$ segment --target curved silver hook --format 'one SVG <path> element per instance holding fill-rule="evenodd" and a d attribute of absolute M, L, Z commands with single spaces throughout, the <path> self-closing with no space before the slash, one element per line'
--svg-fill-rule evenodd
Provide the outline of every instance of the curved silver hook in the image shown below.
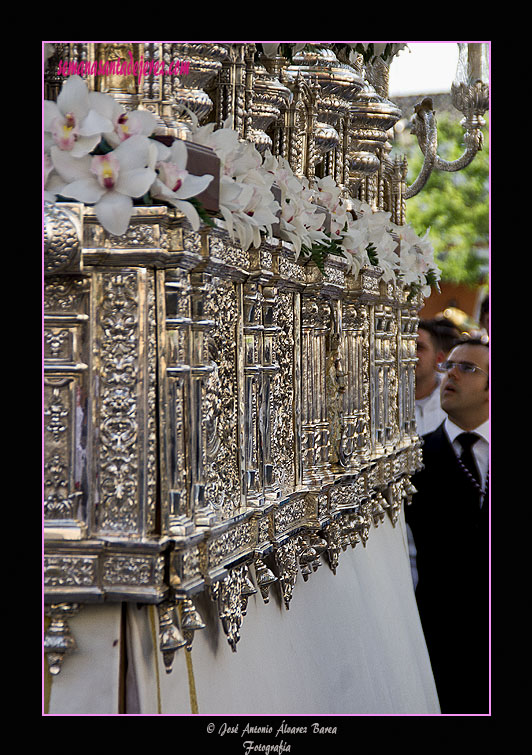
<path fill-rule="evenodd" d="M 405 199 L 408 199 L 420 192 L 425 185 L 434 169 L 455 172 L 463 169 L 471 163 L 478 151 L 482 149 L 484 136 L 481 129 L 485 124 L 482 114 L 487 110 L 489 102 L 489 88 L 479 80 L 466 86 L 461 83 L 459 87 L 453 83 L 452 92 L 453 104 L 466 115 L 461 123 L 465 130 L 464 136 L 465 150 L 459 158 L 453 161 L 447 161 L 437 156 L 438 141 L 436 119 L 431 98 L 425 98 L 422 102 L 415 106 L 415 114 L 412 126 L 412 133 L 417 136 L 418 142 L 424 157 L 423 165 L 417 179 L 405 190 Z"/>

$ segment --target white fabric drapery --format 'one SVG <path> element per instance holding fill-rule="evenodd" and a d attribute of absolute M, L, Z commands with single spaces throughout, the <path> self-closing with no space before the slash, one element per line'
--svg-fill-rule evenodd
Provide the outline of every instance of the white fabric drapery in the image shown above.
<path fill-rule="evenodd" d="M 69 622 L 79 649 L 65 659 L 63 672 L 53 679 L 49 699 L 49 713 L 110 714 L 119 712 L 121 685 L 126 686 L 122 705 L 129 714 L 291 715 L 388 714 L 438 714 L 439 708 L 432 673 L 415 601 L 409 563 L 403 515 L 394 529 L 388 520 L 371 530 L 366 549 L 360 544 L 341 553 L 336 576 L 325 563 L 305 583 L 299 574 L 289 610 L 283 606 L 276 585 L 271 586 L 269 603 L 265 605 L 259 592 L 250 597 L 236 653 L 232 651 L 215 614 L 215 604 L 204 594 L 195 603 L 207 627 L 195 633 L 191 652 L 181 649 L 176 654 L 171 674 L 166 674 L 158 644 L 156 607 L 128 604 L 126 628 L 127 673 L 120 664 L 121 606 L 86 606 Z"/>

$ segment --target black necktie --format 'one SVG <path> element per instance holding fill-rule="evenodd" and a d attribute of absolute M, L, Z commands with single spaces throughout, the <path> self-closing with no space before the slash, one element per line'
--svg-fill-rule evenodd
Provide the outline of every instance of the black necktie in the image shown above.
<path fill-rule="evenodd" d="M 466 432 L 458 435 L 456 439 L 459 443 L 462 449 L 460 456 L 461 461 L 476 481 L 480 484 L 480 475 L 472 449 L 473 445 L 476 443 L 480 436 L 475 433 Z"/>

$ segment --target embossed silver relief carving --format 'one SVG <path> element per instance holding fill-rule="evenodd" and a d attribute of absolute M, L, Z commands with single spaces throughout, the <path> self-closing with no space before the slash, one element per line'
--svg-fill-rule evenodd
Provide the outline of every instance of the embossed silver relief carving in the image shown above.
<path fill-rule="evenodd" d="M 59 277 L 55 275 L 45 277 L 44 300 L 44 350 L 45 356 L 44 379 L 44 509 L 45 531 L 48 535 L 60 525 L 69 531 L 69 538 L 78 534 L 86 527 L 87 499 L 87 458 L 88 428 L 87 406 L 88 386 L 87 382 L 88 356 L 84 342 L 88 325 L 87 302 L 87 283 L 85 279 L 63 276 Z M 70 216 L 55 215 L 55 223 L 63 217 L 70 226 Z"/>
<path fill-rule="evenodd" d="M 242 297 L 243 315 L 243 326 L 242 339 L 244 366 L 243 384 L 244 404 L 244 434 L 245 442 L 243 487 L 249 505 L 259 505 L 269 498 L 275 500 L 281 492 L 274 476 L 271 439 L 272 433 L 272 384 L 276 380 L 279 367 L 275 360 L 275 350 L 279 329 L 274 320 L 277 293 L 275 288 L 254 282 L 244 284 Z"/>
<path fill-rule="evenodd" d="M 81 255 L 82 237 L 81 229 L 82 221 L 82 210 L 80 205 L 70 204 L 59 205 L 45 201 L 44 228 L 44 270 L 46 275 L 56 275 L 62 273 L 80 272 L 79 268 Z"/>
<path fill-rule="evenodd" d="M 95 527 L 97 531 L 141 536 L 143 529 L 141 517 L 146 505 L 141 488 L 143 477 L 142 460 L 139 455 L 139 444 L 146 435 L 143 431 L 143 414 L 138 395 L 145 385 L 146 377 L 139 356 L 140 339 L 147 339 L 147 333 L 142 331 L 139 296 L 141 283 L 136 272 L 97 275 L 95 288 L 101 287 L 97 294 L 99 304 L 96 324 L 98 335 L 95 357 L 99 379 L 100 390 L 97 399 L 95 426 L 99 428 L 97 467 L 100 481 L 99 496 L 95 503 Z"/>
<path fill-rule="evenodd" d="M 207 439 L 207 490 L 209 499 L 223 521 L 229 520 L 240 512 L 242 508 L 239 466 L 238 437 L 237 429 L 239 425 L 238 414 L 237 349 L 236 333 L 238 318 L 238 299 L 235 282 L 213 279 L 210 288 L 210 304 L 216 324 L 209 337 L 208 347 L 210 360 L 215 367 L 206 384 L 205 410 Z"/>
<path fill-rule="evenodd" d="M 402 482 L 420 463 L 410 450 L 416 439 L 404 410 L 394 421 L 398 373 L 415 365 L 415 309 L 406 309 L 383 296 L 373 273 L 350 289 L 338 269 L 322 279 L 283 258 L 282 247 L 253 257 L 240 254 L 238 266 L 231 265 L 231 242 L 218 232 L 212 247 L 217 255 L 197 265 L 197 239 L 187 232 L 183 238 L 192 266 L 152 272 L 140 266 L 107 271 L 95 266 L 86 280 L 50 283 L 48 300 L 54 312 L 77 311 L 77 329 L 87 327 L 80 308 L 90 284 L 94 318 L 90 368 L 96 377 L 91 420 L 95 428 L 90 463 L 90 496 L 94 502 L 93 535 L 119 538 L 107 557 L 96 540 L 86 539 L 86 556 L 76 555 L 67 541 L 59 553 L 53 543 L 46 559 L 46 589 L 54 603 L 106 593 L 111 599 L 169 600 L 160 607 L 161 651 L 170 670 L 174 652 L 192 644 L 195 629 L 184 632 L 179 612 L 186 616 L 196 608 L 184 603 L 208 585 L 229 643 L 236 650 L 249 600 L 256 592 L 268 603 L 271 589 L 278 589 L 286 609 L 291 605 L 298 579 L 309 580 L 324 558 L 334 572 L 345 549 L 367 541 L 371 527 L 379 526 L 387 513 L 394 523 L 406 493 Z M 61 393 L 67 386 L 54 384 L 46 416 L 50 450 L 49 484 L 57 499 L 48 499 L 49 518 L 65 494 L 66 464 L 60 452 L 74 419 Z M 48 366 L 60 365 L 83 340 L 67 328 L 50 329 Z M 155 413 L 158 411 L 161 514 L 151 514 L 150 476 L 156 470 Z M 245 280 L 245 264 L 251 273 L 258 258 L 272 268 Z M 138 539 L 143 553 L 124 552 L 123 537 Z M 380 455 L 370 443 L 368 427 L 382 443 Z M 163 539 L 160 543 L 153 522 L 159 521 Z M 163 543 L 173 543 L 167 556 Z M 384 378 L 391 398 L 387 405 Z M 310 485 L 317 493 L 301 493 Z M 165 586 L 166 563 L 171 564 Z"/>
<path fill-rule="evenodd" d="M 274 478 L 280 489 L 282 497 L 294 491 L 301 479 L 298 466 L 298 445 L 293 441 L 298 434 L 300 420 L 298 386 L 299 382 L 298 377 L 300 369 L 299 340 L 299 296 L 296 292 L 279 290 L 275 310 L 276 324 L 279 329 L 275 342 L 274 358 L 279 368 L 273 379 L 271 413 L 271 453 Z"/>

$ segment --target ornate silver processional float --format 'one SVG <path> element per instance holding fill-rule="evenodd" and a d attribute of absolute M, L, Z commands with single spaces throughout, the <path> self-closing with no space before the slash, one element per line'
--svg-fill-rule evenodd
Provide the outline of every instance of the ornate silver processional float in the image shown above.
<path fill-rule="evenodd" d="M 464 115 L 466 154 L 454 165 L 438 158 L 435 117 L 427 100 L 416 107 L 415 129 L 426 163 L 413 185 L 406 186 L 406 159 L 390 159 L 390 131 L 402 113 L 387 97 L 387 61 L 352 44 L 269 49 L 253 44 L 149 43 L 56 43 L 45 63 L 45 98 L 57 104 L 56 120 L 44 125 L 47 173 L 44 213 L 44 572 L 47 621 L 45 648 L 51 673 L 59 673 L 65 655 L 76 646 L 67 622 L 84 604 L 129 601 L 158 605 L 160 650 L 169 671 L 176 651 L 189 645 L 204 625 L 193 600 L 201 590 L 212 598 L 231 648 L 236 648 L 249 594 L 259 592 L 268 603 L 270 588 L 279 589 L 288 609 L 299 572 L 306 581 L 324 561 L 335 572 L 343 550 L 366 542 L 371 529 L 388 517 L 393 525 L 413 491 L 409 477 L 420 467 L 421 452 L 414 419 L 414 379 L 418 314 L 430 275 L 422 239 L 413 244 L 406 231 L 405 200 L 421 189 L 433 169 L 460 170 L 482 145 L 482 115 L 488 107 L 488 86 L 468 70 L 452 92 Z M 66 160 L 79 159 L 104 191 L 113 185 L 119 152 L 80 149 L 87 134 L 79 110 L 68 110 L 59 94 L 76 75 L 95 98 L 89 105 L 111 120 L 116 145 L 102 127 L 107 147 L 118 147 L 135 112 L 153 117 L 148 140 L 169 151 L 181 139 L 187 146 L 186 170 L 166 192 L 134 194 L 124 232 L 110 231 L 97 201 L 79 201 Z M 231 191 L 253 186 L 269 192 L 275 222 L 252 220 L 261 208 L 232 204 Z M 192 219 L 175 187 L 186 174 L 213 177 L 195 199 L 201 222 Z M 392 250 L 361 240 L 360 221 L 383 219 Z M 218 133 L 251 161 L 250 174 L 242 178 L 214 138 Z M 287 212 L 306 191 L 313 209 L 299 228 Z M 161 164 L 148 161 L 140 167 L 162 177 Z M 115 104 L 115 120 L 104 108 Z"/>

